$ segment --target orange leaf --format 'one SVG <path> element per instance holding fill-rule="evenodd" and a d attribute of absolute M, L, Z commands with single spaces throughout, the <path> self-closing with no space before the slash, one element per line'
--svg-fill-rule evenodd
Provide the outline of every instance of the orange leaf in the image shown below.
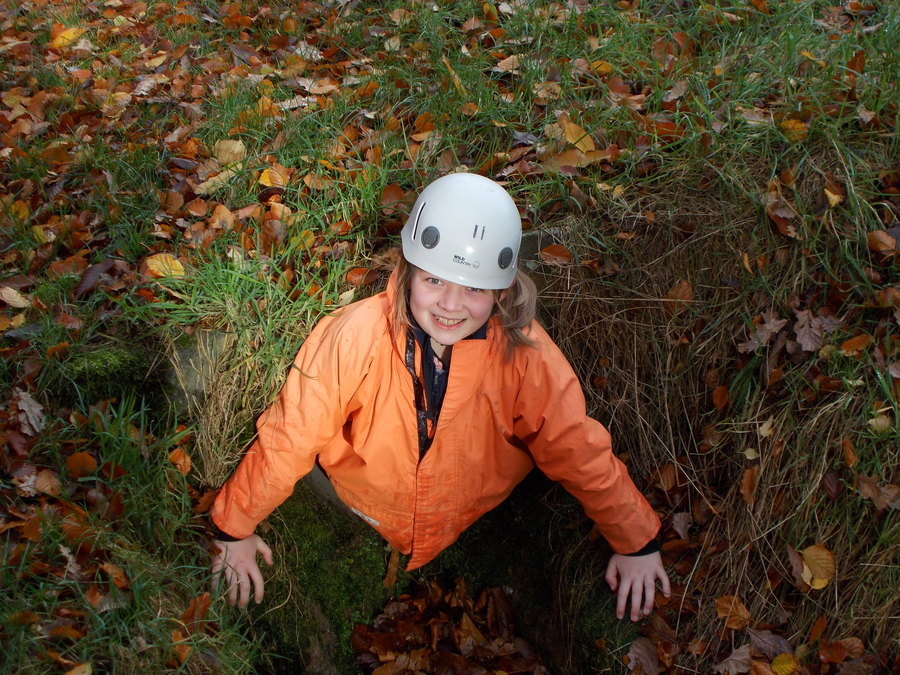
<path fill-rule="evenodd" d="M 104 562 L 98 567 L 108 574 L 116 587 L 120 589 L 127 589 L 130 583 L 127 574 L 118 566 L 108 562 Z"/>
<path fill-rule="evenodd" d="M 829 583 L 836 573 L 835 559 L 833 553 L 821 545 L 816 544 L 807 548 L 800 552 L 803 562 L 803 569 L 802 574 L 803 580 L 815 589 L 822 589 Z"/>
<path fill-rule="evenodd" d="M 182 263 L 170 253 L 158 253 L 148 257 L 145 262 L 149 273 L 153 278 L 174 277 L 185 277 L 185 269 Z"/>
<path fill-rule="evenodd" d="M 545 262 L 549 263 L 564 264 L 572 261 L 572 253 L 566 248 L 559 244 L 552 244 L 541 250 L 539 254 L 540 258 Z"/>
<path fill-rule="evenodd" d="M 848 468 L 852 469 L 858 460 L 852 440 L 848 437 L 842 440 L 842 446 L 845 462 Z"/>
<path fill-rule="evenodd" d="M 859 335 L 846 341 L 841 345 L 840 350 L 841 354 L 845 356 L 859 356 L 862 352 L 873 340 L 872 336 L 864 333 Z"/>
<path fill-rule="evenodd" d="M 321 191 L 326 189 L 331 186 L 332 182 L 330 179 L 311 173 L 304 176 L 303 180 L 309 189 Z"/>
<path fill-rule="evenodd" d="M 712 395 L 713 403 L 717 411 L 721 412 L 727 405 L 729 400 L 728 387 L 724 385 L 719 385 L 713 390 Z"/>
<path fill-rule="evenodd" d="M 399 551 L 391 546 L 391 552 L 386 575 L 383 581 L 384 587 L 391 588 L 396 584 L 398 569 L 400 561 L 400 555 Z"/>
<path fill-rule="evenodd" d="M 355 286 L 370 284 L 374 282 L 377 278 L 377 273 L 375 270 L 367 268 L 353 268 L 346 275 L 347 282 Z"/>
<path fill-rule="evenodd" d="M 737 596 L 722 596 L 716 599 L 716 605 L 717 615 L 721 618 L 726 619 L 726 626 L 739 631 L 749 625 L 751 621 L 751 617 L 749 612 Z"/>
<path fill-rule="evenodd" d="M 168 454 L 168 459 L 185 477 L 191 471 L 191 460 L 187 453 L 181 448 L 176 448 Z"/>
<path fill-rule="evenodd" d="M 67 457 L 66 464 L 70 477 L 77 480 L 78 479 L 91 474 L 95 472 L 97 467 L 97 463 L 94 457 L 86 452 L 77 452 Z"/>
<path fill-rule="evenodd" d="M 381 200 L 382 213 L 386 216 L 390 216 L 396 214 L 396 207 L 402 203 L 404 195 L 403 189 L 397 183 L 393 183 L 386 186 L 382 191 Z"/>
<path fill-rule="evenodd" d="M 759 465 L 755 465 L 745 470 L 742 477 L 740 490 L 745 503 L 752 506 L 755 502 L 759 476 Z"/>
<path fill-rule="evenodd" d="M 891 254 L 895 252 L 898 248 L 898 241 L 886 231 L 882 230 L 876 230 L 867 233 L 867 241 L 869 249 L 876 253 Z"/>
<path fill-rule="evenodd" d="M 288 173 L 286 168 L 278 163 L 274 165 L 262 171 L 258 181 L 262 185 L 268 187 L 281 188 L 288 184 Z"/>
<path fill-rule="evenodd" d="M 693 291 L 690 282 L 686 280 L 679 280 L 666 295 L 666 299 L 673 302 L 668 302 L 664 305 L 666 312 L 673 316 L 679 313 L 688 307 L 688 303 L 693 300 Z"/>

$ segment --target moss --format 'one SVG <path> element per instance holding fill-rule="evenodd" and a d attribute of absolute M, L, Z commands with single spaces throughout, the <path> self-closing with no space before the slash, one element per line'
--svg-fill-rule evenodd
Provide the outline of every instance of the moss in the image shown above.
<path fill-rule="evenodd" d="M 478 521 L 434 561 L 409 575 L 401 571 L 394 589 L 383 587 L 388 552 L 380 536 L 360 521 L 351 520 L 318 499 L 302 483 L 276 513 L 263 535 L 276 551 L 276 568 L 267 574 L 265 603 L 252 610 L 253 628 L 266 661 L 257 665 L 260 672 L 295 672 L 299 662 L 306 673 L 358 673 L 349 638 L 354 623 L 372 623 L 388 599 L 435 577 L 444 588 L 452 588 L 457 578 L 462 577 L 474 599 L 485 587 L 504 587 L 519 617 L 516 632 L 530 642 L 553 672 L 604 672 L 621 668 L 620 653 L 636 636 L 635 627 L 614 617 L 615 600 L 602 578 L 609 551 L 585 539 L 590 526 L 574 498 L 536 471 L 519 486 L 508 500 Z M 602 637 L 606 642 L 606 651 L 597 650 L 595 642 Z"/>
<path fill-rule="evenodd" d="M 356 673 L 355 659 L 350 643 L 350 632 L 356 623 L 370 623 L 390 597 L 392 591 L 383 586 L 386 569 L 387 550 L 381 537 L 364 523 L 351 520 L 314 496 L 304 484 L 300 482 L 291 498 L 280 507 L 270 522 L 270 531 L 262 534 L 276 551 L 276 567 L 266 581 L 266 599 L 263 605 L 253 610 L 253 627 L 268 659 L 258 667 L 261 672 L 296 672 L 296 663 L 303 663 L 303 673 Z"/>
<path fill-rule="evenodd" d="M 142 401 L 151 413 L 157 413 L 165 408 L 165 398 L 163 368 L 157 367 L 154 359 L 155 349 L 139 342 L 132 344 L 115 342 L 99 347 L 88 346 L 74 352 L 59 367 L 60 383 L 58 393 L 60 404 L 84 408 L 104 399 L 122 399 L 132 394 Z"/>

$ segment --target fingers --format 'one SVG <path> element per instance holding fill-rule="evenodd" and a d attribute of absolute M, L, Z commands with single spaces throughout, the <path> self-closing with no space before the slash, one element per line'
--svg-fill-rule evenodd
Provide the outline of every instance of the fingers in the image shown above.
<path fill-rule="evenodd" d="M 273 565 L 273 554 L 271 549 L 260 537 L 257 544 L 257 550 L 262 556 L 267 565 Z"/>
<path fill-rule="evenodd" d="M 661 584 L 663 593 L 666 598 L 670 598 L 671 590 L 670 581 L 667 574 L 663 571 L 660 576 Z"/>
<path fill-rule="evenodd" d="M 252 581 L 254 589 L 254 600 L 256 604 L 261 603 L 264 595 L 264 582 L 259 567 L 255 564 L 249 571 L 249 580 Z"/>
<path fill-rule="evenodd" d="M 630 597 L 631 601 L 630 608 L 630 618 L 632 622 L 638 622 L 641 618 L 641 609 L 642 597 L 644 593 L 644 587 L 638 582 L 633 582 L 631 588 L 631 592 Z"/>
<path fill-rule="evenodd" d="M 618 585 L 618 571 L 613 560 L 608 563 L 606 571 L 605 580 L 612 591 L 616 592 Z"/>
<path fill-rule="evenodd" d="M 616 615 L 618 619 L 622 619 L 625 615 L 625 611 L 629 594 L 629 586 L 626 584 L 621 584 L 618 590 L 617 595 Z"/>
<path fill-rule="evenodd" d="M 645 580 L 644 590 L 643 615 L 648 616 L 652 613 L 655 601 L 655 581 L 653 577 L 650 577 Z"/>

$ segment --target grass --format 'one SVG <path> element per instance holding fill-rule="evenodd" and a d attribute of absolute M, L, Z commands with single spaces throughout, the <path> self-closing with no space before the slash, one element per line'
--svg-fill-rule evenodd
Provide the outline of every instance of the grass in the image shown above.
<path fill-rule="evenodd" d="M 106 578 L 94 569 L 87 581 L 64 578 L 66 535 L 50 520 L 40 541 L 21 540 L 19 526 L 5 531 L 3 631 L 19 672 L 46 672 L 48 645 L 73 662 L 91 661 L 96 669 L 203 670 L 215 660 L 228 672 L 272 668 L 300 634 L 320 636 L 290 653 L 353 670 L 345 637 L 353 621 L 370 621 L 381 602 L 384 554 L 375 540 L 340 524 L 314 531 L 319 508 L 296 497 L 271 524 L 282 561 L 271 582 L 288 603 L 236 616 L 216 600 L 209 611 L 220 631 L 193 634 L 197 657 L 179 665 L 170 631 L 206 584 L 201 527 L 190 511 L 200 493 L 224 481 L 252 434 L 252 420 L 277 391 L 291 356 L 318 318 L 341 300 L 350 266 L 379 266 L 403 216 L 382 210 L 382 191 L 397 183 L 407 204 L 430 178 L 462 167 L 506 180 L 529 229 L 540 229 L 573 252 L 571 264 L 530 262 L 543 287 L 544 317 L 584 383 L 591 413 L 610 425 L 616 446 L 664 519 L 667 563 L 684 603 L 660 610 L 685 645 L 694 636 L 712 646 L 677 661 L 703 673 L 728 654 L 717 638 L 740 645 L 743 633 L 724 631 L 713 606 L 722 595 L 740 595 L 756 625 L 771 626 L 798 647 L 819 615 L 828 615 L 827 640 L 860 636 L 869 652 L 899 649 L 889 630 L 898 578 L 896 510 L 877 508 L 859 492 L 859 474 L 897 484 L 897 385 L 886 370 L 897 358 L 894 310 L 878 299 L 898 281 L 896 260 L 868 249 L 866 234 L 896 225 L 897 114 L 898 13 L 889 2 L 833 14 L 825 0 L 769 1 L 767 15 L 748 4 L 592 3 L 574 12 L 554 3 L 394 3 L 325 7 L 237 3 L 246 20 L 225 26 L 224 7 L 154 3 L 124 24 L 64 2 L 3 9 L 4 31 L 28 31 L 27 46 L 0 51 L 4 88 L 55 94 L 30 124 L 48 123 L 37 133 L 21 131 L 4 103 L 0 254 L 9 275 L 28 276 L 29 307 L 4 309 L 4 388 L 30 390 L 54 421 L 26 450 L 27 460 L 57 470 L 70 497 L 85 498 L 91 480 L 122 494 L 122 511 L 101 539 L 105 560 L 126 569 L 131 582 L 128 606 L 98 613 L 83 595 Z M 586 543 L 576 507 L 533 486 L 518 503 L 535 506 L 534 517 L 520 523 L 508 509 L 490 515 L 424 573 L 513 588 L 525 632 L 561 672 L 615 669 L 633 634 L 604 622 L 603 555 Z M 557 133 L 562 111 L 602 148 L 618 145 L 619 159 L 560 172 L 541 170 L 548 158 L 573 146 Z M 834 553 L 837 571 L 825 590 L 803 591 L 786 554 L 819 543 Z M 826 308 L 844 320 L 816 352 L 798 349 L 794 310 Z M 127 479 L 66 478 L 65 462 L 82 436 L 93 454 L 127 467 Z M 244 141 L 247 157 L 219 190 L 201 196 L 192 191 L 217 170 L 213 146 L 224 139 Z M 75 296 L 82 270 L 53 274 L 49 263 L 84 251 L 90 264 L 118 260 L 93 291 Z M 762 200 L 772 180 L 796 210 L 797 240 L 779 233 Z M 207 246 L 186 235 L 219 205 L 240 216 Z M 737 350 L 767 310 L 789 323 L 756 353 Z M 136 75 L 154 72 L 169 79 L 151 96 L 139 95 L 116 117 L 108 96 L 135 91 Z M 141 264 L 156 252 L 174 252 L 185 265 L 186 276 L 150 280 Z M 484 546 L 502 536 L 540 542 L 518 568 Z M 340 88 L 300 108 L 269 115 L 259 101 L 286 102 L 326 79 Z M 48 48 L 56 22 L 86 30 L 94 50 Z M 193 502 L 165 455 L 181 442 L 191 455 Z M 119 399 L 92 427 L 55 414 L 60 407 L 83 412 L 109 396 Z M 7 473 L 0 489 L 18 509 L 58 501 L 19 494 Z M 205 217 L 159 201 L 168 191 L 204 201 Z M 276 162 L 289 170 L 284 188 L 262 186 L 259 174 Z M 690 282 L 694 297 L 682 311 L 665 297 L 680 279 Z M 40 637 L 65 619 L 86 635 L 78 640 Z M 841 355 L 841 345 L 863 331 L 875 339 L 857 356 Z M 761 472 L 752 505 L 741 494 L 742 477 L 755 466 Z M 672 528 L 677 513 L 693 517 L 685 548 Z M 824 191 L 832 175 L 847 195 L 833 206 Z M 176 440 L 174 416 L 193 425 L 190 440 Z M 717 410 L 711 392 L 720 384 L 728 390 L 728 404 Z M 193 359 L 209 363 L 198 378 L 184 365 Z M 880 433 L 868 424 L 885 413 L 892 425 Z M 858 460 L 850 467 L 842 448 L 852 442 Z M 160 505 L 159 519 L 146 518 L 146 504 Z M 12 564 L 9 553 L 21 542 L 26 553 Z M 759 428 L 770 418 L 776 433 L 764 437 Z M 12 401 L 4 424 L 17 430 Z M 518 53 L 519 68 L 498 67 Z M 73 69 L 92 70 L 87 85 Z M 137 404 L 134 389 L 154 396 Z M 540 640 L 543 617 L 553 630 Z M 324 55 L 316 61 L 301 40 Z"/>

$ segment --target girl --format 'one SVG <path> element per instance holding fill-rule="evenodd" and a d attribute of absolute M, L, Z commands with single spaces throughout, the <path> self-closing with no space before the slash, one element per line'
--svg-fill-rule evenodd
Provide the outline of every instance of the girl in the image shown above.
<path fill-rule="evenodd" d="M 219 551 L 213 558 L 213 584 L 224 574 L 230 603 L 246 606 L 252 589 L 257 603 L 263 599 L 264 586 L 256 555 L 272 565 L 272 552 L 253 529 L 292 492 L 295 482 L 312 470 L 317 461 L 328 475 L 340 499 L 408 558 L 409 571 L 432 560 L 479 517 L 501 503 L 535 465 L 576 497 L 614 549 L 605 578 L 617 596 L 617 616 L 622 619 L 629 599 L 632 622 L 652 611 L 657 579 L 668 598 L 669 584 L 655 541 L 661 523 L 611 450 L 609 433 L 587 414 L 579 382 L 564 356 L 534 319 L 536 292 L 533 283 L 516 265 L 522 226 L 514 201 L 496 182 L 474 174 L 451 174 L 431 183 L 419 196 L 401 234 L 403 256 L 383 293 L 350 305 L 321 320 L 300 349 L 281 393 L 259 420 L 257 438 L 217 498 L 211 512 Z"/>

